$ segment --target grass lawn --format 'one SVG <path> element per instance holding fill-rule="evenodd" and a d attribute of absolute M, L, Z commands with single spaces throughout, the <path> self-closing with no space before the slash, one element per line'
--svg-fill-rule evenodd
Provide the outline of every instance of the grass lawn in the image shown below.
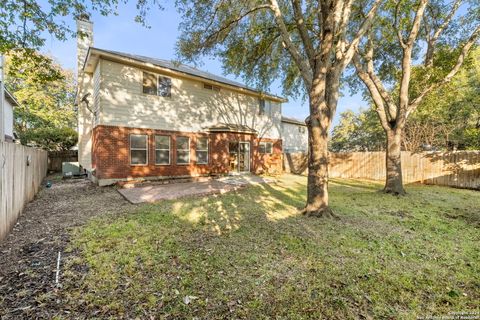
<path fill-rule="evenodd" d="M 99 317 L 218 319 L 232 318 L 261 319 L 275 318 L 284 319 L 414 319 L 421 316 L 447 315 L 451 312 L 472 312 L 479 316 L 480 296 L 480 192 L 441 187 L 414 185 L 407 186 L 408 196 L 398 198 L 377 192 L 382 185 L 369 182 L 334 180 L 330 183 L 331 205 L 341 220 L 310 218 L 299 215 L 296 208 L 304 205 L 307 178 L 285 174 L 276 184 L 251 187 L 237 192 L 205 198 L 191 198 L 138 206 L 136 212 L 98 218 L 74 232 L 71 249 L 74 253 L 62 272 L 63 289 L 61 294 L 67 310 L 84 312 Z"/>

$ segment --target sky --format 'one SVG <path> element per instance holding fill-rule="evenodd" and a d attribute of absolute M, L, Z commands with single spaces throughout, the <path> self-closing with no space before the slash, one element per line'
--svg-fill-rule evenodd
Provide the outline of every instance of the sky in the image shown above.
<path fill-rule="evenodd" d="M 147 18 L 149 29 L 134 21 L 136 10 L 134 0 L 129 3 L 118 7 L 118 15 L 104 16 L 94 12 L 90 19 L 93 23 L 94 31 L 94 47 L 164 59 L 176 59 L 175 46 L 179 33 L 178 28 L 181 18 L 173 6 L 166 6 L 164 10 L 151 10 Z M 65 68 L 76 70 L 76 39 L 70 39 L 64 42 L 47 35 L 46 44 L 42 51 L 51 55 Z M 360 94 L 352 95 L 346 90 L 339 101 L 333 125 L 337 124 L 340 113 L 349 109 L 357 111 L 361 107 L 365 108 L 367 104 L 362 98 Z M 282 104 L 282 111 L 284 116 L 296 118 L 303 121 L 308 116 L 308 104 L 300 99 L 296 100 L 288 97 L 289 102 Z M 222 65 L 218 60 L 206 57 L 198 68 L 216 74 L 241 82 L 244 82 L 233 75 L 223 74 Z M 282 96 L 282 90 L 280 80 L 270 87 L 270 93 Z M 75 21 L 65 21 L 75 30 Z"/>

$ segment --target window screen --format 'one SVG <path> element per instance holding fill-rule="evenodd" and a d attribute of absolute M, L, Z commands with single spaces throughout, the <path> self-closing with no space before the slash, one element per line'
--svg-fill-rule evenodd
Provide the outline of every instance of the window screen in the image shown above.
<path fill-rule="evenodd" d="M 176 163 L 179 164 L 188 164 L 190 161 L 190 142 L 188 137 L 177 137 L 176 140 Z"/>
<path fill-rule="evenodd" d="M 159 76 L 158 81 L 158 95 L 164 97 L 171 97 L 171 89 L 172 85 L 171 78 L 166 77 L 162 76 Z"/>
<path fill-rule="evenodd" d="M 147 140 L 147 135 L 130 135 L 130 161 L 132 165 L 146 165 L 148 157 Z"/>
<path fill-rule="evenodd" d="M 207 164 L 208 162 L 208 139 L 207 137 L 197 138 L 196 150 L 196 154 L 197 164 Z"/>
<path fill-rule="evenodd" d="M 170 163 L 170 136 L 164 136 L 159 135 L 155 136 L 155 163 L 159 165 L 169 165 Z"/>
<path fill-rule="evenodd" d="M 271 154 L 273 151 L 273 146 L 272 142 L 260 142 L 259 147 L 259 153 L 264 154 Z"/>
<path fill-rule="evenodd" d="M 148 94 L 156 95 L 157 93 L 157 80 L 156 75 L 150 73 L 144 72 L 143 75 L 143 93 Z"/>

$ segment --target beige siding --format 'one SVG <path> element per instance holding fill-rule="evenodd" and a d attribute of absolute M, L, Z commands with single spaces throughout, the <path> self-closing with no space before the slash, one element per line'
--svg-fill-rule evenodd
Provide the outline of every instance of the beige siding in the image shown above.
<path fill-rule="evenodd" d="M 203 88 L 203 82 L 186 79 L 172 78 L 172 97 L 168 98 L 143 94 L 142 89 L 142 78 L 143 70 L 130 66 L 124 65 L 106 60 L 101 60 L 100 106 L 101 106 L 100 124 L 170 130 L 193 131 L 203 131 L 210 126 L 223 123 L 247 125 L 257 130 L 259 136 L 277 139 L 281 138 L 281 107 L 279 103 L 266 101 L 267 111 L 263 116 L 258 114 L 259 109 L 257 97 L 246 95 L 222 88 L 220 92 L 211 91 Z"/>
<path fill-rule="evenodd" d="M 13 126 L 14 122 L 13 111 L 13 107 L 7 99 L 4 99 L 4 113 L 3 117 L 4 123 L 4 131 L 5 135 L 6 135 L 13 138 Z"/>
<path fill-rule="evenodd" d="M 91 172 L 92 166 L 91 150 L 92 146 L 92 133 L 94 117 L 92 113 L 88 110 L 85 102 L 79 102 L 78 109 L 78 131 L 79 135 L 78 148 L 79 154 L 78 152 L 79 163 L 81 166 Z M 85 94 L 90 93 L 91 95 L 88 100 L 90 109 L 94 108 L 95 102 L 93 98 L 95 96 L 93 88 L 93 78 L 91 74 L 85 74 L 79 78 L 79 83 L 80 89 L 79 93 L 80 101 Z"/>
<path fill-rule="evenodd" d="M 101 74 L 100 69 L 101 71 L 101 63 L 98 63 L 98 64 L 93 75 L 93 102 L 94 120 L 93 125 L 95 126 L 99 124 L 100 114 L 100 96 L 99 91 L 100 93 Z"/>
<path fill-rule="evenodd" d="M 282 122 L 282 130 L 283 148 L 285 152 L 308 152 L 308 134 L 306 126 L 302 126 L 290 123 Z M 300 132 L 299 128 L 303 128 L 303 132 Z"/>

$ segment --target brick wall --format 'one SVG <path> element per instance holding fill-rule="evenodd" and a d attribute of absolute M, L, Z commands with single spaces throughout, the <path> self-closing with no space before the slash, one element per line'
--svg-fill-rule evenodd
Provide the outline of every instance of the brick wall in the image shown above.
<path fill-rule="evenodd" d="M 214 174 L 223 174 L 229 172 L 229 151 L 228 147 L 230 141 L 249 141 L 251 146 L 251 171 L 257 173 L 279 173 L 282 169 L 282 140 L 270 139 L 259 139 L 255 136 L 250 134 L 224 133 L 198 133 L 135 128 L 102 125 L 95 127 L 93 133 L 92 156 L 92 165 L 95 170 L 96 179 L 118 179 L 165 176 L 194 176 Z M 148 136 L 148 165 L 130 165 L 130 134 L 140 134 Z M 155 135 L 166 135 L 171 136 L 170 165 L 155 165 Z M 176 165 L 176 140 L 177 136 L 185 136 L 190 138 L 190 163 L 186 165 Z M 199 137 L 209 137 L 209 149 L 208 164 L 197 164 L 195 152 L 196 148 L 196 142 Z M 273 142 L 273 154 L 259 154 L 258 145 L 260 141 Z"/>

